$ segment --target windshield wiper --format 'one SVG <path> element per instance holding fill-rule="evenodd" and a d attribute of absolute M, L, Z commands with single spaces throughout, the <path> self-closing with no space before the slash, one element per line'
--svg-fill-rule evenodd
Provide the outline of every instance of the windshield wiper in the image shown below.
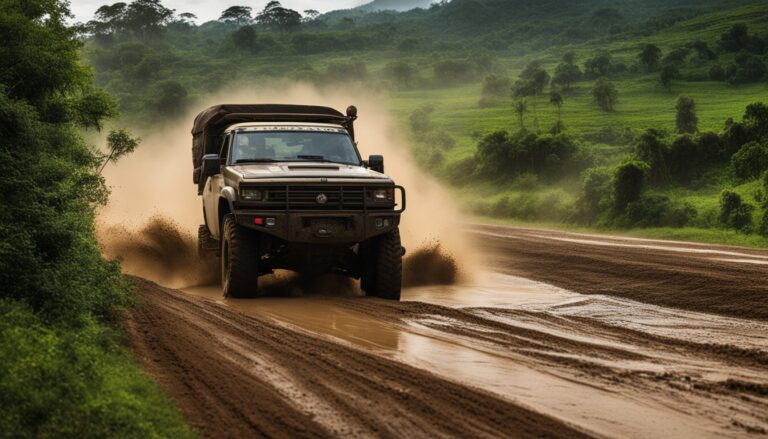
<path fill-rule="evenodd" d="M 262 158 L 264 159 L 240 159 L 235 161 L 235 164 L 246 163 L 273 163 L 278 161 L 274 159 Z"/>
<path fill-rule="evenodd" d="M 329 161 L 324 158 L 324 156 L 318 155 L 298 155 L 297 158 L 303 160 L 311 160 L 316 161 L 327 162 Z"/>

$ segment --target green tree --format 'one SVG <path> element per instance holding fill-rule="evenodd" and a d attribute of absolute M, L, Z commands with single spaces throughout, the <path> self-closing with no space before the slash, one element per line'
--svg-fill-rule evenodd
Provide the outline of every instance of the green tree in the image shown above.
<path fill-rule="evenodd" d="M 737 193 L 731 190 L 723 190 L 720 197 L 720 214 L 719 219 L 722 224 L 731 228 L 746 232 L 750 231 L 752 223 L 752 213 L 754 206 L 743 202 L 741 196 Z"/>
<path fill-rule="evenodd" d="M 698 131 L 697 125 L 698 123 L 698 118 L 696 112 L 696 108 L 694 100 L 690 97 L 682 95 L 678 97 L 676 105 L 676 127 L 678 133 L 694 133 Z"/>
<path fill-rule="evenodd" d="M 554 75 L 552 79 L 552 84 L 562 88 L 564 90 L 570 90 L 573 84 L 581 78 L 582 74 L 580 68 L 574 64 L 562 63 L 555 68 Z"/>
<path fill-rule="evenodd" d="M 647 71 L 651 71 L 655 70 L 658 66 L 661 55 L 661 49 L 657 46 L 653 44 L 646 44 L 638 56 L 641 65 L 645 67 Z"/>
<path fill-rule="evenodd" d="M 513 109 L 518 118 L 518 125 L 520 130 L 523 130 L 525 128 L 524 123 L 524 116 L 528 109 L 528 105 L 526 99 L 516 99 L 513 103 Z"/>
<path fill-rule="evenodd" d="M 552 90 L 550 93 L 550 104 L 556 107 L 557 113 L 557 123 L 559 124 L 561 123 L 562 109 L 564 102 L 563 96 L 557 90 Z"/>
<path fill-rule="evenodd" d="M 639 200 L 645 185 L 645 178 L 647 167 L 646 163 L 640 162 L 632 161 L 621 164 L 615 168 L 612 181 L 613 191 L 613 203 L 615 212 L 620 213 L 624 212 L 629 204 Z"/>
<path fill-rule="evenodd" d="M 592 88 L 592 95 L 594 100 L 603 111 L 610 112 L 614 111 L 615 105 L 618 99 L 618 91 L 615 85 L 607 79 L 601 77 L 596 80 Z"/>
<path fill-rule="evenodd" d="M 639 137 L 635 147 L 635 154 L 638 159 L 648 165 L 647 171 L 648 171 L 651 183 L 655 185 L 664 185 L 670 181 L 671 175 L 667 163 L 668 148 L 663 138 L 663 134 L 657 130 L 653 129 L 648 129 Z"/>
<path fill-rule="evenodd" d="M 253 23 L 252 14 L 252 8 L 247 6 L 231 6 L 223 11 L 218 20 L 227 23 L 243 26 Z"/>
<path fill-rule="evenodd" d="M 133 33 L 136 37 L 144 39 L 149 39 L 163 32 L 167 24 L 173 19 L 174 11 L 163 6 L 160 0 L 135 0 L 129 4 L 123 16 L 122 20 L 124 28 Z"/>
<path fill-rule="evenodd" d="M 736 176 L 743 180 L 747 180 L 757 178 L 766 170 L 768 170 L 768 142 L 760 143 L 762 142 L 753 141 L 745 144 L 731 157 L 731 166 Z"/>
<path fill-rule="evenodd" d="M 669 91 L 671 91 L 672 81 L 679 77 L 679 70 L 673 65 L 667 65 L 662 68 L 660 75 L 660 81 L 663 86 Z"/>
<path fill-rule="evenodd" d="M 584 75 L 588 78 L 595 78 L 604 77 L 613 72 L 613 64 L 611 55 L 606 51 L 600 51 L 585 62 Z"/>
<path fill-rule="evenodd" d="M 294 10 L 283 7 L 279 1 L 270 1 L 256 17 L 256 21 L 267 28 L 281 32 L 293 32 L 298 30 L 301 26 L 301 14 Z"/>
<path fill-rule="evenodd" d="M 232 32 L 230 38 L 233 45 L 240 53 L 254 53 L 258 51 L 257 35 L 253 26 L 243 26 Z"/>

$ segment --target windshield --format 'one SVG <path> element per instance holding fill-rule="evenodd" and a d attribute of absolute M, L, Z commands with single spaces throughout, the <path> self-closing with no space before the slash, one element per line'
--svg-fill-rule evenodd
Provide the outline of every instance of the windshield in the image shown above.
<path fill-rule="evenodd" d="M 360 158 L 352 141 L 347 132 L 340 131 L 268 131 L 236 132 L 232 146 L 232 163 L 302 161 L 323 161 L 355 165 L 360 165 Z"/>

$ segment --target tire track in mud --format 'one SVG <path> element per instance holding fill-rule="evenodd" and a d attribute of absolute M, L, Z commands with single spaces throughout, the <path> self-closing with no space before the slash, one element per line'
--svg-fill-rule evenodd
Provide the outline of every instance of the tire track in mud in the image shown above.
<path fill-rule="evenodd" d="M 137 295 L 143 303 L 132 310 L 126 324 L 130 344 L 146 368 L 178 403 L 187 420 L 206 437 L 241 437 L 245 436 L 300 437 L 355 436 L 403 437 L 586 437 L 583 433 L 561 422 L 475 389 L 440 378 L 428 372 L 319 337 L 308 335 L 269 321 L 237 313 L 225 306 L 196 298 L 138 279 Z M 317 403 L 339 415 L 338 419 L 318 419 Z M 289 378 L 275 380 L 281 374 Z"/>
<path fill-rule="evenodd" d="M 499 271 L 550 284 L 582 294 L 600 294 L 620 297 L 657 305 L 742 318 L 768 320 L 768 265 L 737 262 L 723 257 L 768 261 L 768 251 L 763 250 L 699 244 L 584 235 L 543 230 L 477 225 L 471 229 L 480 246 L 493 256 L 490 264 Z"/>

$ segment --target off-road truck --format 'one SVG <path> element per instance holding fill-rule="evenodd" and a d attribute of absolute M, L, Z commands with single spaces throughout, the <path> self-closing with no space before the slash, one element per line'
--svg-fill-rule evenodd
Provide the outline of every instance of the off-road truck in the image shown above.
<path fill-rule="evenodd" d="M 203 111 L 195 119 L 193 129 L 193 179 L 202 198 L 204 223 L 199 230 L 199 252 L 213 252 L 220 258 L 222 287 L 225 295 L 238 298 L 258 296 L 258 278 L 279 268 L 310 274 L 337 273 L 361 280 L 361 288 L 369 295 L 395 300 L 400 298 L 403 249 L 399 233 L 400 218 L 406 206 L 406 190 L 384 174 L 383 156 L 374 155 L 362 161 L 353 132 L 358 109 L 351 105 L 344 114 L 328 107 L 285 105 L 217 105 Z"/>

